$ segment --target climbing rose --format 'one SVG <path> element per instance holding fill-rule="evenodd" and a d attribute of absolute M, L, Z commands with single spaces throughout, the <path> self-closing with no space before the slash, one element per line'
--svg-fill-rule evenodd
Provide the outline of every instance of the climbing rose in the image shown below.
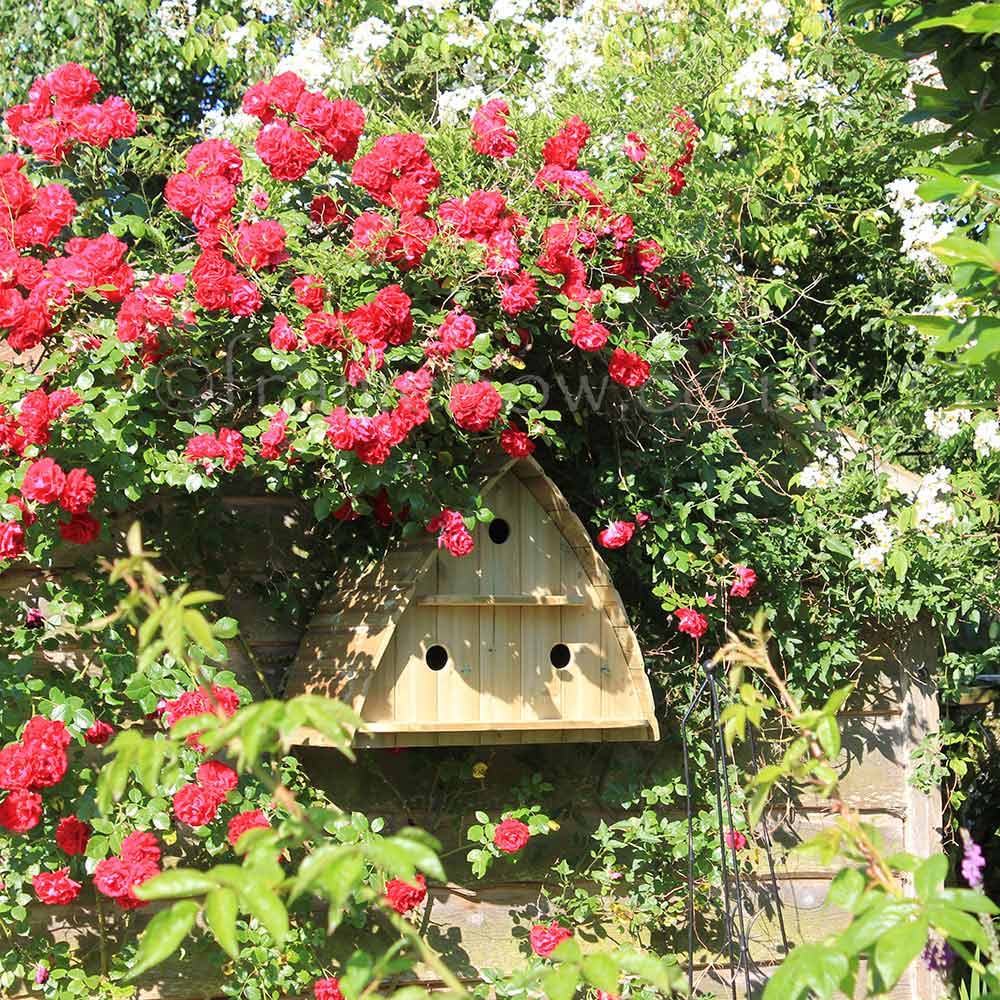
<path fill-rule="evenodd" d="M 197 782 L 203 787 L 217 792 L 223 795 L 236 788 L 239 780 L 236 770 L 221 762 L 212 760 L 204 763 L 199 766 L 196 773 Z"/>
<path fill-rule="evenodd" d="M 626 136 L 626 141 L 623 147 L 625 154 L 634 162 L 641 162 L 645 160 L 649 151 L 648 147 L 638 134 L 631 132 Z"/>
<path fill-rule="evenodd" d="M 421 903 L 427 895 L 426 881 L 424 876 L 417 874 L 414 885 L 395 878 L 386 883 L 386 895 L 389 906 L 401 914 L 409 912 Z"/>
<path fill-rule="evenodd" d="M 534 452 L 536 447 L 526 432 L 518 430 L 513 424 L 509 424 L 507 428 L 501 433 L 500 440 L 501 447 L 510 456 L 516 458 L 526 457 Z"/>
<path fill-rule="evenodd" d="M 265 125 L 259 132 L 255 142 L 256 151 L 275 179 L 285 181 L 300 180 L 320 156 L 320 151 L 311 143 L 303 132 L 293 128 L 283 121 L 278 120 Z"/>
<path fill-rule="evenodd" d="M 240 837 L 249 830 L 258 828 L 267 829 L 271 825 L 262 810 L 253 810 L 239 813 L 230 820 L 227 829 L 227 838 L 233 847 L 237 846 Z"/>
<path fill-rule="evenodd" d="M 485 431 L 493 422 L 501 410 L 503 401 L 496 389 L 488 380 L 474 383 L 458 383 L 452 387 L 450 398 L 450 410 L 458 426 L 467 431 Z"/>
<path fill-rule="evenodd" d="M 48 905 L 66 905 L 73 901 L 79 893 L 82 884 L 75 881 L 69 877 L 69 868 L 65 867 L 54 872 L 46 872 L 40 873 L 32 878 L 32 884 L 37 897 L 41 903 Z"/>
<path fill-rule="evenodd" d="M 11 521 L 0 524 L 0 559 L 14 559 L 24 554 L 26 547 L 24 543 L 24 529 L 21 522 Z"/>
<path fill-rule="evenodd" d="M 751 590 L 757 581 L 757 577 L 755 572 L 752 568 L 742 565 L 735 565 L 734 570 L 736 577 L 731 586 L 730 591 L 731 596 L 744 598 L 749 596 Z"/>
<path fill-rule="evenodd" d="M 215 819 L 223 797 L 217 790 L 194 784 L 186 784 L 175 792 L 173 798 L 173 808 L 176 818 L 182 822 L 195 827 L 206 825 Z"/>
<path fill-rule="evenodd" d="M 314 992 L 315 1000 L 344 1000 L 337 978 L 326 978 L 318 980 L 314 984 Z"/>
<path fill-rule="evenodd" d="M 598 541 L 604 547 L 610 549 L 621 548 L 631 540 L 636 526 L 633 521 L 611 521 L 607 527 L 598 534 Z"/>
<path fill-rule="evenodd" d="M 270 333 L 270 342 L 273 349 L 281 351 L 291 351 L 296 349 L 298 345 L 298 337 L 286 316 L 278 314 L 273 322 Z"/>
<path fill-rule="evenodd" d="M 590 313 L 586 310 L 581 310 L 577 315 L 571 330 L 571 340 L 574 345 L 584 351 L 591 352 L 601 350 L 605 345 L 608 339 L 608 331 L 603 325 L 594 321 Z"/>
<path fill-rule="evenodd" d="M 84 853 L 91 833 L 90 825 L 80 820 L 73 814 L 60 820 L 55 832 L 56 843 L 66 854 L 72 856 Z"/>
<path fill-rule="evenodd" d="M 158 865 L 161 857 L 161 851 L 155 835 L 147 831 L 135 831 L 124 838 L 119 852 L 122 859 L 127 863 L 139 866 Z"/>
<path fill-rule="evenodd" d="M 52 503 L 60 498 L 66 482 L 66 477 L 61 468 L 51 458 L 44 458 L 36 461 L 30 466 L 25 475 L 21 491 L 24 498 L 43 504 Z"/>
<path fill-rule="evenodd" d="M 503 820 L 496 826 L 493 839 L 496 847 L 504 853 L 512 854 L 522 849 L 528 842 L 530 838 L 530 831 L 528 826 L 520 820 L 512 818 L 508 818 Z"/>
<path fill-rule="evenodd" d="M 724 838 L 725 845 L 728 849 L 739 851 L 744 849 L 747 845 L 747 839 L 743 833 L 737 830 L 732 829 L 725 831 Z"/>
<path fill-rule="evenodd" d="M 548 925 L 541 924 L 533 926 L 529 934 L 529 938 L 532 949 L 539 957 L 548 958 L 556 948 L 564 941 L 572 937 L 572 932 L 554 920 Z"/>
<path fill-rule="evenodd" d="M 114 727 L 102 720 L 96 720 L 84 734 L 85 741 L 91 745 L 98 746 L 102 746 L 107 743 L 114 734 Z"/>
<path fill-rule="evenodd" d="M 438 547 L 447 549 L 453 557 L 462 557 L 468 555 L 474 549 L 474 539 L 466 527 L 462 515 L 457 511 L 445 508 L 427 524 L 427 530 L 431 532 L 439 532 Z"/>
<path fill-rule="evenodd" d="M 40 822 L 42 811 L 42 797 L 36 793 L 23 789 L 18 789 L 10 792 L 0 805 L 0 826 L 12 833 L 23 833 L 35 827 Z"/>
<path fill-rule="evenodd" d="M 33 785 L 35 778 L 35 764 L 34 757 L 30 749 L 21 743 L 13 743 L 0 750 L 0 789 L 12 790 L 29 788 Z"/>
<path fill-rule="evenodd" d="M 60 535 L 64 540 L 81 545 L 88 544 L 96 540 L 100 532 L 100 522 L 87 513 L 73 514 L 69 522 L 59 521 L 58 526 Z"/>
<path fill-rule="evenodd" d="M 92 476 L 84 469 L 73 469 L 66 475 L 65 484 L 60 499 L 60 507 L 72 514 L 81 514 L 85 512 L 93 501 L 96 495 L 96 484 Z"/>
<path fill-rule="evenodd" d="M 635 388 L 644 384 L 650 375 L 650 365 L 637 354 L 629 352 L 621 348 L 616 348 L 609 363 L 609 374 L 612 379 L 620 384 L 630 388 Z"/>
<path fill-rule="evenodd" d="M 471 129 L 474 134 L 473 147 L 476 152 L 499 160 L 513 156 L 517 149 L 517 134 L 506 125 L 510 107 L 501 99 L 492 99 L 476 111 L 471 122 Z"/>
<path fill-rule="evenodd" d="M 679 630 L 696 638 L 703 636 L 707 631 L 708 623 L 706 617 L 693 609 L 685 607 L 675 610 L 673 614 L 677 617 Z"/>

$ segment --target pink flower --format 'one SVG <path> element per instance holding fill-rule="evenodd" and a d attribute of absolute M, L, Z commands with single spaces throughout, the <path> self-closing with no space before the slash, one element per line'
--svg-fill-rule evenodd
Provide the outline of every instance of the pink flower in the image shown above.
<path fill-rule="evenodd" d="M 731 596 L 744 598 L 749 596 L 751 590 L 757 581 L 757 575 L 753 569 L 744 565 L 735 565 L 734 570 L 736 577 L 731 586 L 730 591 Z"/>
<path fill-rule="evenodd" d="M 724 842 L 727 848 L 737 851 L 744 849 L 747 845 L 747 838 L 743 833 L 737 830 L 732 829 L 725 831 L 724 838 Z"/>
<path fill-rule="evenodd" d="M 516 853 L 526 845 L 530 838 L 529 827 L 521 821 L 513 818 L 503 819 L 496 827 L 493 840 L 498 849 L 505 853 L 510 854 Z"/>
<path fill-rule="evenodd" d="M 706 633 L 708 626 L 707 618 L 693 609 L 685 607 L 675 610 L 674 614 L 678 621 L 678 627 L 680 631 L 690 635 L 694 638 L 699 638 Z"/>
<path fill-rule="evenodd" d="M 621 548 L 631 540 L 636 527 L 635 523 L 630 521 L 613 521 L 598 534 L 598 540 L 602 547 L 613 549 Z"/>
<path fill-rule="evenodd" d="M 530 944 L 534 952 L 541 957 L 548 958 L 557 947 L 564 941 L 572 937 L 572 932 L 554 920 L 548 925 L 541 924 L 533 926 L 529 935 Z"/>

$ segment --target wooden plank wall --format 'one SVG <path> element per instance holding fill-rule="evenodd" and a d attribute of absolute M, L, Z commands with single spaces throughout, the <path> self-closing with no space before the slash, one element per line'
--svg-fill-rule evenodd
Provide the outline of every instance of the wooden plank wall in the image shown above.
<path fill-rule="evenodd" d="M 304 749 L 300 755 L 311 777 L 348 809 L 353 805 L 386 818 L 388 829 L 414 822 L 432 829 L 450 848 L 460 844 L 477 808 L 496 814 L 511 805 L 509 789 L 519 775 L 536 771 L 557 782 L 546 809 L 564 825 L 558 834 L 538 840 L 519 866 L 500 865 L 496 881 L 475 883 L 449 858 L 450 883 L 433 888 L 424 918 L 431 939 L 468 980 L 475 981 L 483 968 L 510 968 L 527 954 L 526 928 L 549 912 L 544 890 L 551 861 L 557 856 L 585 858 L 590 848 L 589 835 L 602 817 L 611 822 L 622 814 L 585 811 L 574 773 L 651 768 L 657 747 L 610 744 L 451 748 L 416 748 L 400 753 L 378 750 L 364 751 L 365 763 L 353 769 L 325 750 Z M 923 795 L 908 785 L 910 751 L 937 723 L 937 704 L 927 679 L 935 649 L 933 634 L 915 629 L 885 635 L 873 645 L 862 688 L 844 712 L 843 791 L 883 835 L 889 850 L 900 847 L 926 854 L 935 849 L 940 824 L 941 800 Z M 823 903 L 832 873 L 786 851 L 827 823 L 824 803 L 806 797 L 789 803 L 768 817 L 777 848 L 778 891 L 791 942 L 822 937 L 847 919 Z M 276 679 L 294 656 L 299 633 L 279 623 L 247 594 L 234 586 L 225 612 L 241 618 L 244 642 L 231 644 L 232 664 L 254 686 L 254 664 Z M 168 966 L 141 979 L 141 1000 L 186 1000 L 219 996 L 226 973 L 218 952 L 209 944 L 194 944 Z M 384 789 L 393 784 L 408 791 L 439 785 L 434 774 L 457 761 L 488 760 L 491 774 L 477 802 L 454 810 L 437 798 L 421 803 L 417 790 L 404 806 Z M 39 907 L 35 913 L 38 930 L 60 941 L 84 941 L 96 926 L 92 906 L 83 895 L 81 905 L 57 910 Z M 751 949 L 756 960 L 765 971 L 781 958 L 775 913 L 762 910 L 750 922 Z M 16 569 L 0 576 L 0 596 L 26 597 L 44 585 L 44 573 Z M 724 956 L 704 951 L 699 955 L 698 980 L 703 989 L 725 995 Z M 917 969 L 890 995 L 896 1000 L 927 1000 L 938 995 L 939 985 Z M 667 725 L 657 761 L 677 764 L 676 734 Z M 78 660 L 71 649 L 45 655 L 52 670 Z M 354 944 L 336 937 L 330 947 L 335 956 Z M 152 907 L 135 915 L 139 926 L 155 911 Z M 432 973 L 418 969 L 420 981 L 433 982 Z M 761 852 L 752 859 L 762 869 Z"/>

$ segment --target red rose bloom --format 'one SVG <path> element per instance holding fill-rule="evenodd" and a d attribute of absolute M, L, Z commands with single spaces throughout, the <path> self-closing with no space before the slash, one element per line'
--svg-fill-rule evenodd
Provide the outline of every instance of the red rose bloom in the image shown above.
<path fill-rule="evenodd" d="M 314 984 L 314 992 L 315 1000 L 344 1000 L 337 978 L 326 978 L 318 980 Z"/>
<path fill-rule="evenodd" d="M 695 638 L 699 638 L 707 632 L 708 622 L 705 616 L 691 608 L 680 608 L 674 611 L 674 615 L 678 620 L 678 629 L 683 632 Z"/>
<path fill-rule="evenodd" d="M 113 736 L 115 731 L 113 726 L 106 722 L 101 720 L 96 720 L 84 734 L 85 741 L 90 745 L 99 746 L 105 745 Z"/>
<path fill-rule="evenodd" d="M 101 89 L 98 80 L 92 72 L 79 64 L 70 62 L 63 65 L 49 73 L 46 79 L 54 94 L 68 105 L 77 106 L 85 104 Z"/>
<path fill-rule="evenodd" d="M 526 432 L 519 430 L 511 423 L 501 434 L 500 439 L 501 446 L 506 453 L 512 457 L 517 458 L 525 457 L 533 453 L 536 447 Z"/>
<path fill-rule="evenodd" d="M 120 858 L 116 857 L 102 859 L 96 866 L 93 879 L 95 888 L 103 894 L 116 899 L 128 894 L 133 883 L 133 876 L 132 867 Z"/>
<path fill-rule="evenodd" d="M 510 107 L 501 99 L 493 99 L 478 109 L 473 116 L 471 127 L 474 134 L 473 147 L 476 152 L 497 159 L 505 159 L 515 154 L 517 147 L 517 134 L 506 125 Z"/>
<path fill-rule="evenodd" d="M 740 565 L 735 565 L 734 570 L 736 577 L 731 586 L 730 591 L 731 596 L 744 598 L 749 596 L 751 590 L 757 581 L 757 576 L 754 570 L 748 566 Z"/>
<path fill-rule="evenodd" d="M 260 810 L 240 812 L 229 821 L 227 832 L 227 837 L 232 846 L 236 847 L 241 836 L 249 830 L 258 828 L 265 829 L 269 828 L 270 824 L 264 813 Z"/>
<path fill-rule="evenodd" d="M 61 507 L 72 514 L 81 514 L 87 510 L 96 496 L 96 484 L 94 479 L 86 470 L 78 468 L 70 471 L 66 476 L 65 485 L 60 498 Z"/>
<path fill-rule="evenodd" d="M 41 796 L 34 792 L 22 789 L 18 789 L 10 792 L 0 805 L 0 826 L 12 833 L 24 833 L 36 826 L 40 822 L 42 811 L 42 801 Z"/>
<path fill-rule="evenodd" d="M 500 412 L 503 402 L 498 392 L 488 380 L 474 383 L 459 383 L 452 387 L 450 398 L 450 410 L 458 426 L 465 430 L 474 432 L 488 429 Z"/>
<path fill-rule="evenodd" d="M 56 844 L 69 856 L 84 854 L 91 832 L 90 825 L 80 820 L 73 814 L 60 820 L 55 832 Z"/>
<path fill-rule="evenodd" d="M 223 795 L 236 788 L 238 784 L 238 776 L 235 770 L 221 762 L 212 760 L 204 763 L 197 768 L 196 779 L 201 786 Z"/>
<path fill-rule="evenodd" d="M 533 926 L 529 934 L 529 938 L 532 949 L 539 957 L 548 958 L 556 948 L 564 941 L 572 937 L 572 932 L 554 920 L 548 925 L 541 924 Z"/>
<path fill-rule="evenodd" d="M 516 273 L 510 282 L 500 285 L 501 293 L 500 307 L 505 312 L 511 315 L 517 315 L 532 309 L 538 304 L 537 283 L 534 277 L 526 270 Z"/>
<path fill-rule="evenodd" d="M 316 225 L 329 226 L 346 220 L 343 210 L 343 205 L 331 196 L 325 195 L 318 195 L 313 198 L 310 208 L 310 218 Z"/>
<path fill-rule="evenodd" d="M 256 151 L 275 179 L 285 181 L 300 180 L 320 156 L 320 151 L 311 143 L 303 132 L 293 128 L 283 121 L 277 120 L 263 126 L 258 134 L 255 144 Z"/>
<path fill-rule="evenodd" d="M 493 839 L 495 846 L 504 853 L 513 854 L 520 850 L 530 841 L 530 831 L 528 826 L 520 820 L 513 818 L 508 818 L 503 820 L 496 826 Z"/>
<path fill-rule="evenodd" d="M 577 315 L 570 332 L 572 343 L 582 350 L 589 352 L 598 351 L 604 347 L 608 339 L 608 330 L 601 324 L 594 321 L 590 313 L 586 310 L 581 310 Z"/>
<path fill-rule="evenodd" d="M 21 489 L 21 493 L 26 499 L 43 504 L 51 503 L 59 499 L 65 486 L 66 477 L 61 468 L 51 458 L 43 458 L 34 462 L 26 472 Z"/>
<path fill-rule="evenodd" d="M 21 743 L 13 743 L 0 750 L 0 789 L 13 790 L 30 788 L 34 782 L 35 770 L 34 753 L 27 747 Z"/>
<path fill-rule="evenodd" d="M 58 522 L 59 534 L 64 540 L 81 545 L 89 544 L 96 540 L 100 532 L 100 522 L 87 513 L 73 514 L 69 522 Z"/>
<path fill-rule="evenodd" d="M 277 314 L 271 328 L 269 337 L 272 348 L 279 351 L 292 351 L 298 348 L 298 337 L 286 316 Z"/>
<path fill-rule="evenodd" d="M 618 521 L 611 521 L 609 526 L 601 531 L 598 536 L 599 543 L 605 548 L 614 549 L 622 547 L 630 541 L 634 533 L 636 526 L 634 522 Z"/>
<path fill-rule="evenodd" d="M 609 375 L 613 380 L 626 387 L 635 388 L 644 384 L 650 375 L 650 365 L 637 354 L 629 352 L 621 348 L 616 348 L 609 363 Z"/>
<path fill-rule="evenodd" d="M 181 787 L 173 796 L 173 808 L 176 819 L 194 827 L 206 825 L 215 819 L 223 797 L 218 791 L 195 784 L 188 784 Z"/>
<path fill-rule="evenodd" d="M 743 833 L 737 830 L 731 829 L 725 832 L 724 837 L 724 842 L 726 847 L 732 850 L 739 851 L 743 849 L 747 846 L 747 839 Z"/>
<path fill-rule="evenodd" d="M 26 551 L 24 529 L 20 522 L 11 521 L 0 524 L 0 559 L 11 560 L 20 557 Z"/>
<path fill-rule="evenodd" d="M 48 905 L 66 905 L 73 901 L 79 893 L 82 885 L 69 877 L 69 868 L 65 867 L 54 872 L 46 872 L 40 873 L 32 878 L 32 884 L 38 899 L 41 903 Z"/>
<path fill-rule="evenodd" d="M 395 878 L 386 883 L 386 897 L 389 906 L 400 914 L 405 914 L 413 909 L 423 901 L 427 894 L 426 882 L 424 876 L 417 874 L 414 885 Z"/>
<path fill-rule="evenodd" d="M 155 835 L 146 831 L 135 831 L 124 838 L 119 852 L 122 860 L 129 864 L 141 867 L 158 866 L 161 855 L 161 851 Z"/>

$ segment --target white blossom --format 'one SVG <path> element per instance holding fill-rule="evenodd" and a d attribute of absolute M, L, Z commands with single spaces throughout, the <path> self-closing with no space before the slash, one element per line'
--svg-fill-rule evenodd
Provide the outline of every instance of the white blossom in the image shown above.
<path fill-rule="evenodd" d="M 275 74 L 286 72 L 294 72 L 304 81 L 308 89 L 313 90 L 321 89 L 334 77 L 335 67 L 325 53 L 322 40 L 317 35 L 304 35 L 295 39 L 291 52 L 280 60 L 275 68 Z"/>
<path fill-rule="evenodd" d="M 729 19 L 736 28 L 740 22 L 748 22 L 752 28 L 768 36 L 773 36 L 781 32 L 787 24 L 790 16 L 788 10 L 777 0 L 742 0 L 729 8 Z"/>
<path fill-rule="evenodd" d="M 800 485 L 807 489 L 821 489 L 837 484 L 841 477 L 841 463 L 837 456 L 823 449 L 816 449 L 817 460 L 803 468 L 799 476 Z"/>
<path fill-rule="evenodd" d="M 467 118 L 470 109 L 478 107 L 486 101 L 486 93 L 478 83 L 470 86 L 439 93 L 437 100 L 438 119 L 441 123 L 447 125 L 453 125 Z"/>
<path fill-rule="evenodd" d="M 156 17 L 161 29 L 170 41 L 176 44 L 181 44 L 187 36 L 191 23 L 196 16 L 197 10 L 195 0 L 162 0 L 156 11 Z"/>
<path fill-rule="evenodd" d="M 392 27 L 380 18 L 372 16 L 355 26 L 350 33 L 346 49 L 347 54 L 357 59 L 363 64 L 368 62 L 374 53 L 386 47 L 392 39 Z"/>
<path fill-rule="evenodd" d="M 963 425 L 968 424 L 972 418 L 972 413 L 968 409 L 958 408 L 941 410 L 927 409 L 924 415 L 925 428 L 945 442 L 962 431 Z"/>
<path fill-rule="evenodd" d="M 888 203 L 901 221 L 902 252 L 913 260 L 929 267 L 938 268 L 942 267 L 928 248 L 950 234 L 955 227 L 955 221 L 941 217 L 944 207 L 941 203 L 924 201 L 917 193 L 917 180 L 902 177 L 887 186 Z"/>
<path fill-rule="evenodd" d="M 989 417 L 978 423 L 975 428 L 973 445 L 976 453 L 983 458 L 1000 450 L 1000 422 L 994 417 Z"/>
<path fill-rule="evenodd" d="M 396 0 L 396 5 L 399 10 L 408 11 L 408 10 L 417 9 L 431 16 L 435 16 L 447 10 L 451 5 L 451 0 Z"/>
<path fill-rule="evenodd" d="M 939 467 L 923 477 L 917 485 L 906 490 L 913 501 L 914 517 L 914 527 L 931 538 L 939 538 L 938 527 L 958 525 L 958 518 L 953 506 L 942 498 L 952 492 L 952 487 L 948 480 L 951 471 L 945 467 Z"/>
<path fill-rule="evenodd" d="M 834 87 L 822 78 L 805 75 L 800 72 L 798 60 L 793 59 L 787 62 L 777 53 L 766 47 L 761 47 L 751 53 L 735 73 L 723 92 L 733 100 L 733 108 L 742 113 L 750 113 L 758 107 L 771 108 L 794 101 L 800 103 L 811 101 L 822 103 L 837 93 Z"/>

